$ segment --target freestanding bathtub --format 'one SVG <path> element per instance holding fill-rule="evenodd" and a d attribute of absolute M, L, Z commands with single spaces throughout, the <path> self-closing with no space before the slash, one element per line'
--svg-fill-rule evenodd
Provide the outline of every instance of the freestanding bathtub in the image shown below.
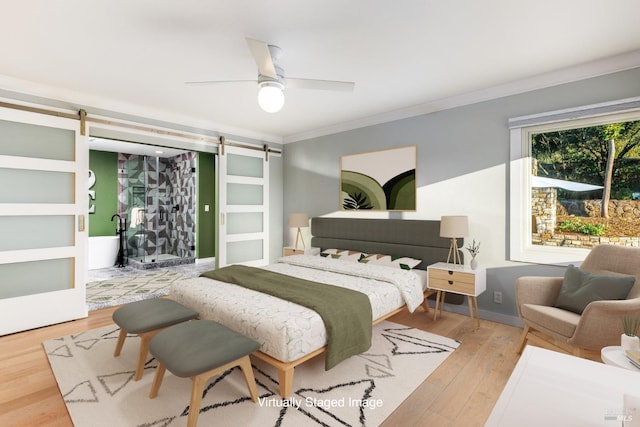
<path fill-rule="evenodd" d="M 119 236 L 96 236 L 88 238 L 88 269 L 91 270 L 111 267 L 115 265 L 119 247 Z"/>

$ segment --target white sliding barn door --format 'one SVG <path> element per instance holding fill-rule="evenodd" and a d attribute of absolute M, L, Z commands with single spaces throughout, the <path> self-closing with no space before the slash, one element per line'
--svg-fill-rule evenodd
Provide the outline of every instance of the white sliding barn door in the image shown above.
<path fill-rule="evenodd" d="M 0 108 L 0 237 L 0 335 L 21 331 L 87 316 L 85 290 L 87 234 L 84 230 L 88 205 L 87 189 L 88 169 L 88 150 L 84 136 L 80 136 L 80 121 L 76 120 L 11 109 Z"/>
<path fill-rule="evenodd" d="M 223 152 L 218 155 L 219 186 L 218 184 L 219 205 L 218 248 L 216 257 L 219 268 L 230 264 L 241 264 L 255 266 L 267 265 L 269 258 L 268 248 L 269 176 L 268 164 L 264 152 L 236 147 L 225 146 Z"/>

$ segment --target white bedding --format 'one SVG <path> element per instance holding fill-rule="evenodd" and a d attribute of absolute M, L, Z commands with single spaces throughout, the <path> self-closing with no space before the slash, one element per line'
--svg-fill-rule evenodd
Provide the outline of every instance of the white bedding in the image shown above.
<path fill-rule="evenodd" d="M 316 312 L 302 306 L 232 284 L 199 277 L 178 282 L 172 285 L 170 293 L 172 299 L 200 313 L 201 318 L 217 321 L 244 335 L 256 340 L 261 344 L 261 351 L 281 361 L 290 362 L 326 345 L 326 333 L 322 319 Z M 371 302 L 373 319 L 377 319 L 406 304 L 411 312 L 422 303 L 426 280 L 414 271 L 407 271 L 395 268 L 343 261 L 316 256 L 298 255 L 282 258 L 264 269 L 317 282 L 335 285 L 359 291 L 368 295 Z"/>

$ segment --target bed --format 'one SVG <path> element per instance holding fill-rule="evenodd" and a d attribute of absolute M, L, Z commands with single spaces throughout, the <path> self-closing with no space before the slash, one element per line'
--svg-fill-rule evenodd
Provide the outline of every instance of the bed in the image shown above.
<path fill-rule="evenodd" d="M 370 303 L 371 323 L 375 324 L 405 309 L 413 311 L 421 305 L 428 312 L 426 297 L 433 293 L 427 288 L 426 267 L 433 263 L 445 260 L 449 249 L 449 240 L 439 237 L 439 221 L 361 219 L 317 217 L 311 220 L 312 245 L 330 253 L 332 249 L 349 250 L 349 257 L 296 255 L 282 258 L 263 268 L 271 272 L 351 289 L 367 295 Z M 238 332 L 261 343 L 261 350 L 252 354 L 278 369 L 280 395 L 287 398 L 291 393 L 295 366 L 327 351 L 327 334 L 323 320 L 316 312 L 306 307 L 230 283 L 200 277 L 182 281 L 171 286 L 170 298 L 200 313 L 201 318 L 217 321 Z M 352 262 L 361 257 L 360 253 L 389 255 L 395 257 L 409 257 L 420 261 L 411 271 L 374 263 Z"/>

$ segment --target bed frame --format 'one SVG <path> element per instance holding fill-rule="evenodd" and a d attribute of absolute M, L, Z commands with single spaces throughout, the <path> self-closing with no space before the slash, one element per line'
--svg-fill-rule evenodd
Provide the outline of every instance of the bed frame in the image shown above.
<path fill-rule="evenodd" d="M 312 235 L 311 246 L 326 249 L 332 248 L 354 250 L 372 254 L 377 253 L 395 256 L 406 256 L 423 260 L 416 268 L 425 269 L 428 265 L 446 260 L 450 245 L 450 240 L 439 236 L 440 221 L 422 220 L 366 219 L 314 217 L 311 221 L 311 231 Z M 285 399 L 291 395 L 293 383 L 294 368 L 304 362 L 324 352 L 327 347 L 323 347 L 294 361 L 283 362 L 259 351 L 251 354 L 278 369 L 279 393 Z M 404 310 L 404 306 L 373 321 L 374 325 Z M 426 299 L 436 291 L 426 290 L 423 305 L 425 312 L 430 310 Z M 446 300 L 453 303 L 461 303 L 453 300 Z M 461 296 L 453 294 L 453 298 Z M 460 247 L 463 241 L 458 241 Z"/>

